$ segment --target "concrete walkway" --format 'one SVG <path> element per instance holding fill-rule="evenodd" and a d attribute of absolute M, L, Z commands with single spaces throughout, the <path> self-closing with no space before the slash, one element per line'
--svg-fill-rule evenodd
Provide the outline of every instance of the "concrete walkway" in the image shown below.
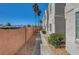
<path fill-rule="evenodd" d="M 41 34 L 37 33 L 35 45 L 34 49 L 32 54 L 35 55 L 40 55 L 40 46 L 41 40 L 40 39 L 40 35 Z"/>
<path fill-rule="evenodd" d="M 35 47 L 34 47 L 32 55 L 54 55 L 47 42 L 45 38 L 45 37 L 42 36 L 41 38 L 40 33 L 38 33 L 36 37 Z"/>

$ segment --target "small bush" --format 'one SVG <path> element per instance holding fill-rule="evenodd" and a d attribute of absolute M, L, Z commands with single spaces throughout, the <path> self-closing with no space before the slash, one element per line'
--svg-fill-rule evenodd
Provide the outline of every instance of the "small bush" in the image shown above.
<path fill-rule="evenodd" d="M 64 39 L 64 36 L 62 34 L 56 33 L 52 33 L 54 34 L 50 34 L 48 38 L 48 42 L 54 46 L 55 48 L 59 48 L 61 43 Z"/>
<path fill-rule="evenodd" d="M 42 33 L 45 34 L 46 34 L 46 30 L 42 30 Z"/>

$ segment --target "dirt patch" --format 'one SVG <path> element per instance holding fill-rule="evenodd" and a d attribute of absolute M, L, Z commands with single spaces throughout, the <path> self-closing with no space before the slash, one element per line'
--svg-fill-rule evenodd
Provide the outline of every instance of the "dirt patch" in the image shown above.
<path fill-rule="evenodd" d="M 49 46 L 56 56 L 57 55 L 69 55 L 69 53 L 67 52 L 65 48 L 56 48 L 49 44 Z"/>

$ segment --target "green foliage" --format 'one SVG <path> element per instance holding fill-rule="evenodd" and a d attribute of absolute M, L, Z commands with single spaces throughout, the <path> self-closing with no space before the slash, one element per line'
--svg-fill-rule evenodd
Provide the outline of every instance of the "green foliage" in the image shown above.
<path fill-rule="evenodd" d="M 46 30 L 42 30 L 42 33 L 45 34 L 46 34 Z"/>
<path fill-rule="evenodd" d="M 27 27 L 31 27 L 30 23 L 29 25 L 28 23 Z"/>
<path fill-rule="evenodd" d="M 37 3 L 33 3 L 32 6 L 35 13 L 39 16 L 40 16 L 41 12 L 41 11 Z"/>
<path fill-rule="evenodd" d="M 64 39 L 64 36 L 62 34 L 58 33 L 52 33 L 54 34 L 50 34 L 48 38 L 48 42 L 54 46 L 55 48 L 59 48 L 61 43 Z"/>

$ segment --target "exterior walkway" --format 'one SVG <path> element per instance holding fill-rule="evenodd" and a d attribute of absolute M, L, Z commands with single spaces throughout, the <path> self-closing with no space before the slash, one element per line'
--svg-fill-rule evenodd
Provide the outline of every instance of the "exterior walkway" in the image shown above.
<path fill-rule="evenodd" d="M 40 33 L 37 33 L 36 38 L 35 47 L 34 47 L 32 55 L 54 55 L 46 40 L 44 37 L 41 37 Z"/>
<path fill-rule="evenodd" d="M 41 40 L 40 39 L 40 35 L 41 34 L 37 33 L 36 38 L 35 46 L 32 54 L 35 55 L 40 55 L 40 46 Z"/>

